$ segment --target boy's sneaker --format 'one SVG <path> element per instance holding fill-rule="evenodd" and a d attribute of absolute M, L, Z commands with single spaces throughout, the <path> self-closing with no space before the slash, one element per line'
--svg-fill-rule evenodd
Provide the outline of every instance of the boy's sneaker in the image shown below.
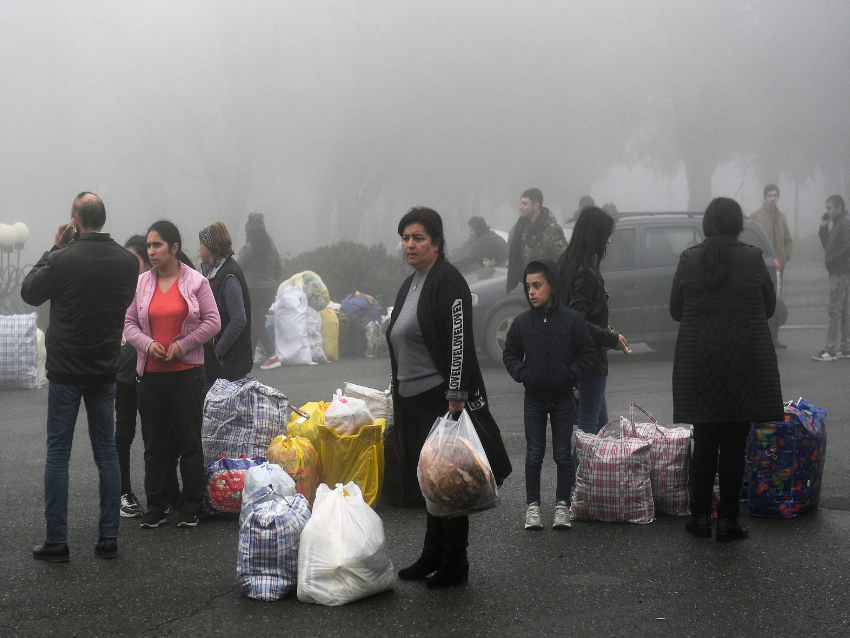
<path fill-rule="evenodd" d="M 193 513 L 189 512 L 181 512 L 179 517 L 178 526 L 182 528 L 195 527 L 198 525 L 198 516 Z"/>
<path fill-rule="evenodd" d="M 558 501 L 554 509 L 553 529 L 567 529 L 571 528 L 571 519 L 569 511 L 569 504 L 565 501 Z"/>
<path fill-rule="evenodd" d="M 267 370 L 277 368 L 282 365 L 278 357 L 276 356 L 271 358 L 270 358 L 263 363 L 260 367 L 263 370 Z"/>
<path fill-rule="evenodd" d="M 166 514 L 154 511 L 149 511 L 142 516 L 140 527 L 143 528 L 155 528 L 162 524 L 166 521 L 165 515 Z"/>
<path fill-rule="evenodd" d="M 532 503 L 528 505 L 525 520 L 525 530 L 542 530 L 543 526 L 541 510 L 539 503 Z"/>
<path fill-rule="evenodd" d="M 839 358 L 835 355 L 831 354 L 825 349 L 817 355 L 811 358 L 815 361 L 823 361 L 821 362 L 829 361 L 833 361 Z"/>
<path fill-rule="evenodd" d="M 141 504 L 137 497 L 132 493 L 121 495 L 121 502 L 120 513 L 121 517 L 133 518 L 137 517 L 141 517 L 143 513 Z"/>

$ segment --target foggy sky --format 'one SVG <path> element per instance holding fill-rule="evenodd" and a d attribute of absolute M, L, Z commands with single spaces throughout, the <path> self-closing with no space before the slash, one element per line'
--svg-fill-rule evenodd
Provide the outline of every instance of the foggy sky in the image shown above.
<path fill-rule="evenodd" d="M 69 218 L 72 198 L 81 190 L 97 191 L 107 204 L 107 230 L 120 242 L 162 216 L 177 222 L 193 255 L 199 228 L 221 218 L 241 245 L 247 212 L 262 211 L 278 246 L 294 254 L 342 238 L 394 247 L 396 222 L 410 205 L 426 204 L 443 213 L 448 233 L 465 234 L 466 219 L 480 213 L 497 228 L 510 229 L 522 190 L 537 185 L 560 220 L 572 213 L 581 194 L 590 193 L 601 204 L 611 198 L 601 185 L 615 192 L 619 210 L 700 209 L 714 195 L 737 195 L 747 213 L 759 207 L 763 183 L 780 182 L 782 210 L 800 209 L 799 234 L 813 233 L 827 194 L 850 195 L 850 81 L 850 2 L 735 1 L 393 2 L 346 1 L 262 2 L 25 2 L 4 0 L 0 2 L 1 222 L 30 224 L 29 260 L 51 245 L 54 229 Z M 630 173 L 628 185 L 612 177 Z"/>

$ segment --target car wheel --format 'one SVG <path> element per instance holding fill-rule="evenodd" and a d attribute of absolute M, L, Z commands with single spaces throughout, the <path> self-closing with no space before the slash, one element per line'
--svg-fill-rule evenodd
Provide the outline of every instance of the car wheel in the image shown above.
<path fill-rule="evenodd" d="M 502 361 L 503 352 L 508 331 L 516 316 L 522 312 L 521 308 L 514 306 L 508 306 L 498 310 L 491 318 L 487 326 L 485 337 L 485 350 L 490 360 L 497 363 Z"/>

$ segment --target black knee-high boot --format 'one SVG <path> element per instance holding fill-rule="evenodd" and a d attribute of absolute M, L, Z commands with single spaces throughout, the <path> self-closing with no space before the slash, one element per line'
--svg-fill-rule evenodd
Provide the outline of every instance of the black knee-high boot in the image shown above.
<path fill-rule="evenodd" d="M 442 587 L 460 584 L 467 581 L 469 568 L 467 554 L 469 527 L 469 520 L 468 516 L 447 519 L 441 519 L 443 529 L 442 558 L 439 569 L 431 577 L 427 579 L 429 587 Z"/>
<path fill-rule="evenodd" d="M 419 559 L 411 565 L 399 571 L 398 577 L 403 580 L 420 580 L 439 569 L 442 562 L 444 539 L 444 532 L 442 520 L 427 513 L 426 530 L 422 553 Z"/>

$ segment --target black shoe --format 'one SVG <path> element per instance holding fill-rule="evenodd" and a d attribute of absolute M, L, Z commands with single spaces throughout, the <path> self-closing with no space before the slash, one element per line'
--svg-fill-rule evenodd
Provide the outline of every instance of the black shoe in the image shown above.
<path fill-rule="evenodd" d="M 67 543 L 49 543 L 45 542 L 33 548 L 33 559 L 42 560 L 52 562 L 69 562 L 69 551 Z"/>
<path fill-rule="evenodd" d="M 443 565 L 431 576 L 426 579 L 428 588 L 438 588 L 459 585 L 468 581 L 469 565 L 459 567 L 453 566 Z"/>
<path fill-rule="evenodd" d="M 95 547 L 95 554 L 105 559 L 117 558 L 118 550 L 117 538 L 100 537 Z"/>
<path fill-rule="evenodd" d="M 710 520 L 708 514 L 697 514 L 692 516 L 685 526 L 687 532 L 695 536 L 705 538 L 710 538 L 712 534 Z"/>
<path fill-rule="evenodd" d="M 192 527 L 196 527 L 198 524 L 198 516 L 191 512 L 181 511 L 178 522 L 178 527 L 185 528 Z"/>
<path fill-rule="evenodd" d="M 157 511 L 147 511 L 142 517 L 140 527 L 143 528 L 155 528 L 166 522 L 165 514 Z"/>
<path fill-rule="evenodd" d="M 744 539 L 748 537 L 748 528 L 744 525 L 739 524 L 736 519 L 722 517 L 718 519 L 715 535 L 716 541 L 723 542 Z"/>
<path fill-rule="evenodd" d="M 429 575 L 437 571 L 440 567 L 441 561 L 439 557 L 427 556 L 423 554 L 416 562 L 409 566 L 398 571 L 398 578 L 402 580 L 420 580 L 424 579 Z"/>

